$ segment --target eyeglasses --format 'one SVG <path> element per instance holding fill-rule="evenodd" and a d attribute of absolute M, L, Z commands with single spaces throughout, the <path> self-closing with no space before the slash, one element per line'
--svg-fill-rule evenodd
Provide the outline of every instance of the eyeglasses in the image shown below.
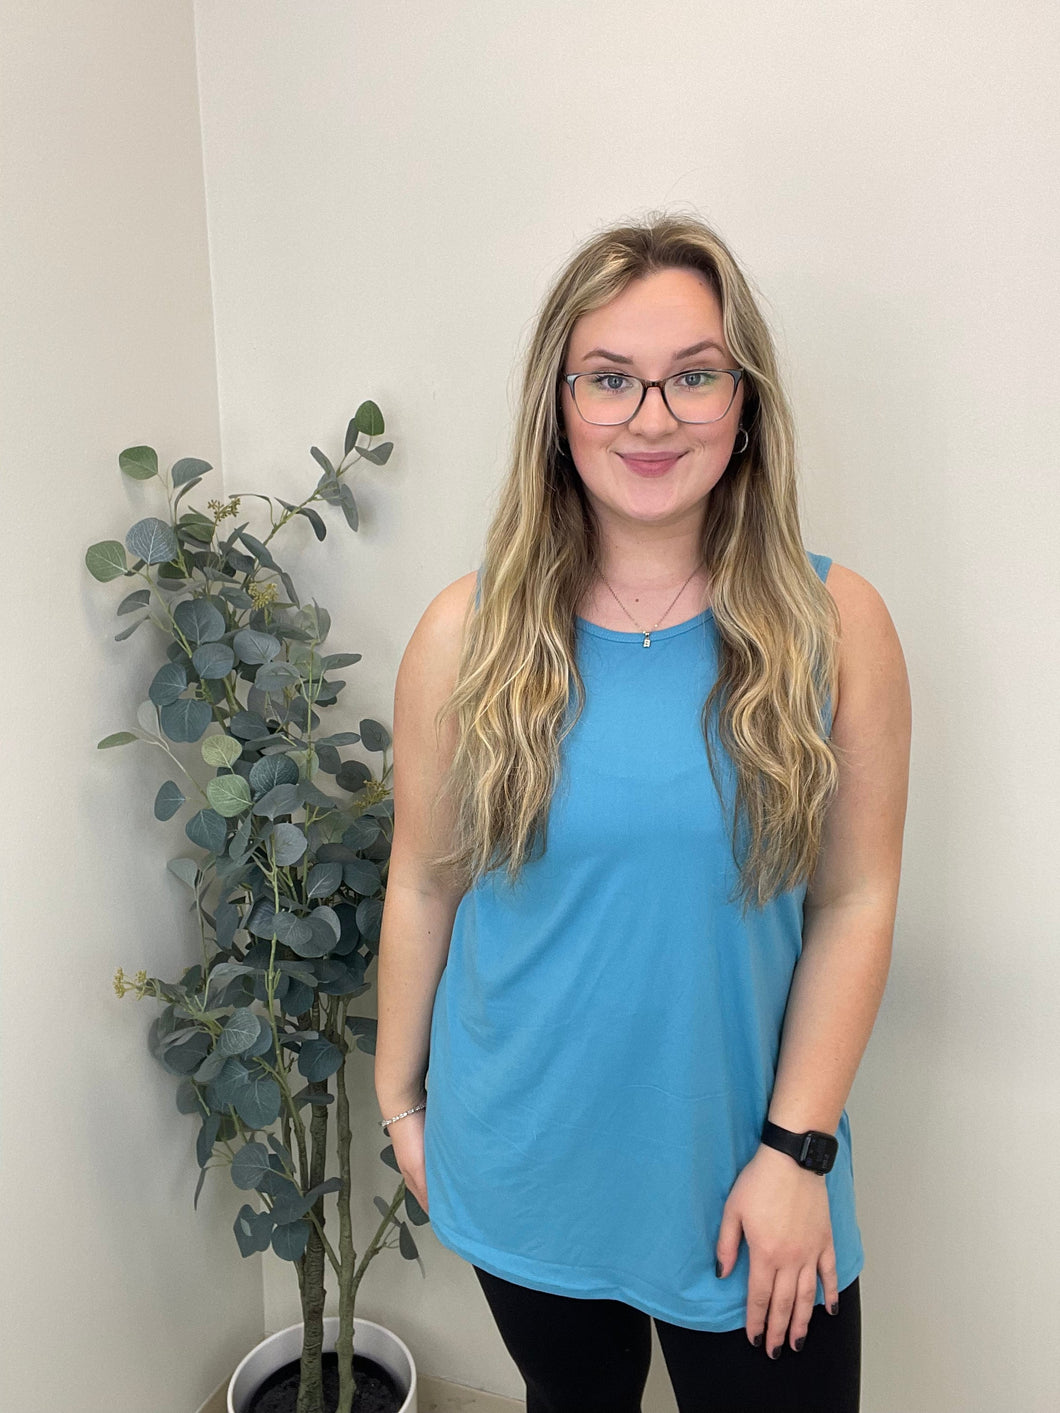
<path fill-rule="evenodd" d="M 678 421 L 703 424 L 717 421 L 725 416 L 732 404 L 745 369 L 690 369 L 664 380 L 648 381 L 635 376 L 609 372 L 572 373 L 562 376 L 570 389 L 577 409 L 583 420 L 595 425 L 619 425 L 630 421 L 640 409 L 649 388 L 658 387 L 668 410 Z"/>

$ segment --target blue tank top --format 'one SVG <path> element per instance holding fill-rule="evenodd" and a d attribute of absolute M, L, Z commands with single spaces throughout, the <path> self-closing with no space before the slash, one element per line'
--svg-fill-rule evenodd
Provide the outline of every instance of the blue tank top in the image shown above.
<path fill-rule="evenodd" d="M 489 874 L 461 897 L 432 1011 L 424 1138 L 429 1214 L 438 1241 L 481 1269 L 524 1286 L 571 1296 L 618 1299 L 671 1323 L 708 1331 L 738 1329 L 746 1323 L 749 1253 L 743 1238 L 734 1270 L 720 1280 L 713 1265 L 723 1206 L 738 1174 L 755 1153 L 770 1102 L 788 993 L 801 948 L 804 883 L 742 917 L 728 896 L 737 877 L 728 831 L 707 761 L 699 713 L 717 673 L 717 631 L 709 608 L 687 621 L 653 632 L 647 651 L 639 632 L 611 630 L 577 618 L 577 653 L 586 693 L 585 710 L 560 747 L 560 773 L 548 819 L 547 849 L 510 885 L 502 869 Z M 860 1274 L 864 1255 L 855 1210 L 849 1123 L 845 1108 L 837 1130 L 838 1155 L 826 1179 L 840 1290 Z M 715 752 L 730 809 L 735 773 L 723 748 Z M 822 581 L 832 560 L 809 554 Z"/>

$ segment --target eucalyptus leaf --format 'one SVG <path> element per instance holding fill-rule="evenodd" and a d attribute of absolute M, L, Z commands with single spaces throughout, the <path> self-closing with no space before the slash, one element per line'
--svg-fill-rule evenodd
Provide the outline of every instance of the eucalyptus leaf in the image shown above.
<path fill-rule="evenodd" d="M 362 743 L 368 751 L 380 752 L 388 748 L 392 742 L 392 738 L 385 726 L 373 719 L 361 719 L 359 726 Z"/>
<path fill-rule="evenodd" d="M 172 1072 L 187 1075 L 196 1069 L 209 1050 L 211 1041 L 209 1033 L 196 1027 L 189 1027 L 160 1052 L 160 1059 L 166 1068 Z"/>
<path fill-rule="evenodd" d="M 318 541 L 324 541 L 327 532 L 325 523 L 319 514 L 309 506 L 301 506 L 297 513 L 304 516 L 310 523 Z"/>
<path fill-rule="evenodd" d="M 291 1156 L 291 1150 L 273 1133 L 266 1133 L 266 1141 L 281 1162 L 289 1174 L 294 1172 L 294 1160 Z"/>
<path fill-rule="evenodd" d="M 213 1108 L 224 1108 L 233 1103 L 237 1092 L 249 1082 L 250 1072 L 243 1060 L 238 1057 L 227 1057 L 220 1073 L 208 1086 L 207 1098 Z"/>
<path fill-rule="evenodd" d="M 137 709 L 137 721 L 142 730 L 149 735 L 157 737 L 159 733 L 158 714 L 156 706 L 149 700 L 140 703 Z"/>
<path fill-rule="evenodd" d="M 208 1054 L 194 1074 L 195 1080 L 204 1085 L 209 1083 L 220 1071 L 223 1067 L 226 1057 L 218 1053 L 215 1049 Z M 198 1104 L 200 1108 L 207 1101 L 198 1095 Z"/>
<path fill-rule="evenodd" d="M 278 970 L 311 987 L 315 987 L 318 979 L 307 964 L 301 961 L 281 960 L 277 965 Z"/>
<path fill-rule="evenodd" d="M 86 566 L 95 579 L 105 583 L 126 573 L 127 565 L 125 550 L 119 541 L 108 540 L 97 543 L 89 547 L 85 555 Z"/>
<path fill-rule="evenodd" d="M 258 665 L 269 661 L 277 656 L 282 648 L 282 644 L 274 635 L 249 629 L 241 629 L 233 638 L 233 647 L 239 660 L 247 664 Z"/>
<path fill-rule="evenodd" d="M 167 869 L 193 890 L 196 886 L 199 874 L 199 869 L 195 860 L 185 857 L 179 857 L 168 860 Z"/>
<path fill-rule="evenodd" d="M 275 570 L 278 569 L 276 562 L 265 544 L 246 531 L 241 531 L 238 537 L 244 545 L 262 566 Z"/>
<path fill-rule="evenodd" d="M 216 606 L 204 598 L 191 598 L 178 603 L 174 610 L 174 620 L 187 641 L 197 644 L 215 642 L 222 637 L 226 630 L 226 624 L 224 616 Z"/>
<path fill-rule="evenodd" d="M 176 1105 L 178 1112 L 185 1114 L 202 1113 L 202 1104 L 195 1084 L 191 1078 L 184 1078 L 178 1085 L 176 1095 Z"/>
<path fill-rule="evenodd" d="M 356 428 L 361 433 L 368 436 L 381 436 L 385 429 L 383 414 L 375 402 L 371 400 L 366 400 L 356 409 L 355 418 Z"/>
<path fill-rule="evenodd" d="M 200 678 L 219 679 L 226 677 L 233 669 L 235 661 L 233 649 L 227 645 L 219 642 L 210 642 L 198 646 L 192 654 L 192 664 Z"/>
<path fill-rule="evenodd" d="M 277 750 L 269 756 L 263 756 L 250 767 L 250 783 L 256 796 L 267 793 L 274 786 L 287 786 L 298 783 L 298 768 L 290 757 Z"/>
<path fill-rule="evenodd" d="M 251 805 L 251 793 L 249 784 L 243 777 L 235 774 L 217 775 L 207 783 L 206 793 L 211 805 L 218 813 L 226 818 L 235 817 Z"/>
<path fill-rule="evenodd" d="M 253 820 L 251 815 L 247 814 L 238 827 L 229 845 L 229 853 L 231 858 L 240 859 L 246 856 L 250 849 L 250 842 Z"/>
<path fill-rule="evenodd" d="M 310 1081 L 321 1081 L 333 1074 L 340 1068 L 343 1058 L 342 1051 L 326 1038 L 305 1041 L 300 1050 L 298 1060 L 298 1071 Z"/>
<path fill-rule="evenodd" d="M 231 734 L 245 741 L 268 735 L 268 728 L 263 718 L 252 712 L 246 710 L 235 713 L 228 722 L 228 729 Z"/>
<path fill-rule="evenodd" d="M 170 478 L 172 486 L 182 485 L 194 478 L 198 478 L 213 469 L 210 463 L 196 458 L 181 458 L 173 464 L 170 473 Z"/>
<path fill-rule="evenodd" d="M 299 949 L 311 941 L 313 930 L 308 919 L 302 918 L 289 911 L 282 909 L 275 913 L 272 922 L 272 929 L 278 939 L 286 945 L 290 946 L 301 955 L 305 955 Z"/>
<path fill-rule="evenodd" d="M 404 1208 L 408 1213 L 408 1220 L 417 1226 L 422 1226 L 431 1219 L 420 1205 L 410 1187 L 406 1187 L 404 1191 Z"/>
<path fill-rule="evenodd" d="M 232 736 L 220 734 L 206 736 L 202 741 L 200 749 L 204 762 L 216 768 L 230 768 L 241 756 L 243 749 L 243 743 Z"/>
<path fill-rule="evenodd" d="M 309 871 L 306 881 L 306 894 L 307 898 L 332 896 L 338 889 L 342 880 L 342 865 L 336 862 L 330 863 L 317 863 Z"/>
<path fill-rule="evenodd" d="M 347 1016 L 346 1024 L 359 1048 L 369 1053 L 375 1053 L 375 1049 L 377 1030 L 377 1017 Z"/>
<path fill-rule="evenodd" d="M 369 942 L 378 941 L 383 907 L 383 899 L 373 898 L 362 898 L 358 903 L 356 909 L 357 925 L 363 939 Z"/>
<path fill-rule="evenodd" d="M 342 509 L 342 513 L 346 518 L 346 523 L 352 531 L 358 529 L 358 504 L 353 497 L 353 492 L 344 481 L 339 488 L 339 505 Z"/>
<path fill-rule="evenodd" d="M 257 1015 L 246 1009 L 241 1009 L 234 1012 L 226 1022 L 215 1042 L 216 1048 L 220 1053 L 227 1055 L 242 1055 L 260 1039 L 261 1023 Z"/>
<path fill-rule="evenodd" d="M 275 1122 L 279 1116 L 281 1105 L 281 1092 L 278 1084 L 272 1078 L 252 1076 L 246 1085 L 238 1089 L 234 1096 L 234 1106 L 239 1116 L 247 1126 L 253 1129 L 262 1129 Z"/>
<path fill-rule="evenodd" d="M 293 979 L 281 1003 L 284 1013 L 289 1016 L 302 1016 L 312 1004 L 314 999 L 314 991 L 307 986 Z M 313 1102 L 327 1102 L 331 1096 L 327 1096 L 323 1099 L 318 1099 Z M 295 1097 L 295 1103 L 300 1102 Z"/>
<path fill-rule="evenodd" d="M 149 699 L 159 708 L 176 701 L 188 685 L 187 671 L 181 664 L 174 662 L 166 662 L 155 674 L 148 690 Z"/>
<path fill-rule="evenodd" d="M 207 990 L 208 996 L 227 986 L 236 978 L 253 975 L 255 968 L 244 963 L 234 962 L 221 962 L 215 964 L 210 971 Z"/>
<path fill-rule="evenodd" d="M 400 1174 L 401 1170 L 396 1158 L 392 1144 L 390 1144 L 382 1150 L 381 1149 L 379 1156 L 382 1161 L 396 1172 Z"/>
<path fill-rule="evenodd" d="M 176 783 L 171 780 L 166 780 L 159 789 L 156 795 L 154 803 L 154 815 L 158 820 L 163 821 L 170 819 L 180 808 L 185 802 L 185 796 Z"/>
<path fill-rule="evenodd" d="M 306 851 L 308 844 L 305 834 L 295 825 L 287 822 L 276 825 L 271 838 L 273 861 L 280 866 L 288 866 L 298 861 Z"/>
<path fill-rule="evenodd" d="M 119 731 L 104 738 L 97 743 L 97 749 L 105 749 L 130 743 L 140 738 L 135 733 L 124 731 Z"/>
<path fill-rule="evenodd" d="M 215 854 L 220 854 L 225 848 L 227 830 L 224 817 L 212 808 L 205 808 L 200 810 L 188 820 L 185 826 L 185 832 L 190 841 Z"/>
<path fill-rule="evenodd" d="M 317 462 L 329 477 L 335 477 L 337 474 L 336 469 L 331 461 L 324 452 L 315 446 L 311 446 L 310 453 Z"/>
<path fill-rule="evenodd" d="M 149 615 L 145 616 L 136 620 L 130 625 L 118 633 L 114 635 L 114 641 L 123 641 L 128 638 L 146 621 Z"/>
<path fill-rule="evenodd" d="M 168 738 L 173 741 L 190 743 L 199 740 L 213 719 L 211 708 L 208 703 L 192 698 L 179 698 L 160 707 L 159 716 L 161 727 Z"/>
<path fill-rule="evenodd" d="M 272 1234 L 272 1248 L 280 1258 L 293 1262 L 298 1261 L 304 1254 L 310 1232 L 310 1223 L 304 1220 L 276 1226 Z"/>
<path fill-rule="evenodd" d="M 292 1192 L 274 1202 L 271 1212 L 274 1221 L 279 1225 L 294 1222 L 306 1215 L 323 1195 L 341 1190 L 342 1180 L 338 1177 L 333 1177 L 318 1184 L 305 1193 Z"/>
<path fill-rule="evenodd" d="M 230 1177 L 235 1186 L 243 1190 L 257 1190 L 262 1182 L 269 1182 L 272 1172 L 268 1151 L 263 1143 L 255 1140 L 247 1143 L 237 1152 L 232 1161 L 230 1169 Z"/>
<path fill-rule="evenodd" d="M 204 1169 L 213 1153 L 214 1146 L 219 1132 L 222 1116 L 218 1113 L 209 1113 L 204 1116 L 196 1142 L 196 1155 L 200 1168 Z"/>
<path fill-rule="evenodd" d="M 254 677 L 255 685 L 259 691 L 280 695 L 287 689 L 298 685 L 301 680 L 298 669 L 285 661 L 275 660 L 260 665 Z"/>
<path fill-rule="evenodd" d="M 270 1244 L 274 1225 L 271 1213 L 267 1211 L 257 1212 L 248 1204 L 243 1204 L 234 1222 L 233 1228 L 241 1254 L 245 1257 L 267 1250 Z"/>
<path fill-rule="evenodd" d="M 119 468 L 133 479 L 144 480 L 152 478 L 158 474 L 158 462 L 155 450 L 147 446 L 129 447 L 119 454 Z"/>
<path fill-rule="evenodd" d="M 125 597 L 118 606 L 116 610 L 116 615 L 123 615 L 147 606 L 150 601 L 150 590 L 146 588 L 134 591 Z"/>
<path fill-rule="evenodd" d="M 179 546 L 171 525 L 155 517 L 147 517 L 134 524 L 126 535 L 125 544 L 130 553 L 143 560 L 146 565 L 159 564 L 173 559 L 179 554 Z"/>
<path fill-rule="evenodd" d="M 374 464 L 383 465 L 388 461 L 393 449 L 393 442 L 385 442 L 373 448 L 359 448 L 359 454 Z"/>
<path fill-rule="evenodd" d="M 343 864 L 343 879 L 346 886 L 356 893 L 366 896 L 374 895 L 381 887 L 381 876 L 378 864 L 371 860 L 362 858 Z"/>
<path fill-rule="evenodd" d="M 289 815 L 298 810 L 300 804 L 297 785 L 285 782 L 273 787 L 253 803 L 253 813 L 273 820 L 279 815 Z"/>

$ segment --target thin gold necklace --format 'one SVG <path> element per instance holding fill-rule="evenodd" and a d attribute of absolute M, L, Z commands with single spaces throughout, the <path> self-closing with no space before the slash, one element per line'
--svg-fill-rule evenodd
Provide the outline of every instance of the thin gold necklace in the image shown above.
<path fill-rule="evenodd" d="M 645 629 L 639 626 L 628 611 L 604 576 L 600 572 L 600 577 L 626 615 L 643 636 L 642 647 L 647 648 L 651 646 L 651 633 L 659 629 L 661 623 L 669 613 L 691 579 L 702 566 L 702 561 L 694 567 L 694 568 L 661 618 L 649 629 Z"/>

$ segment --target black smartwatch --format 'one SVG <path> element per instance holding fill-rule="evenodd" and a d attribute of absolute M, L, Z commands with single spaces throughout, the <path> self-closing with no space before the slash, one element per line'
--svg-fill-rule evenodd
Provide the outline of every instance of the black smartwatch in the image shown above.
<path fill-rule="evenodd" d="M 801 1133 L 790 1131 L 777 1125 L 766 1119 L 761 1137 L 763 1143 L 791 1156 L 803 1167 L 822 1175 L 831 1170 L 838 1150 L 838 1140 L 832 1135 L 821 1131 L 811 1130 Z"/>

